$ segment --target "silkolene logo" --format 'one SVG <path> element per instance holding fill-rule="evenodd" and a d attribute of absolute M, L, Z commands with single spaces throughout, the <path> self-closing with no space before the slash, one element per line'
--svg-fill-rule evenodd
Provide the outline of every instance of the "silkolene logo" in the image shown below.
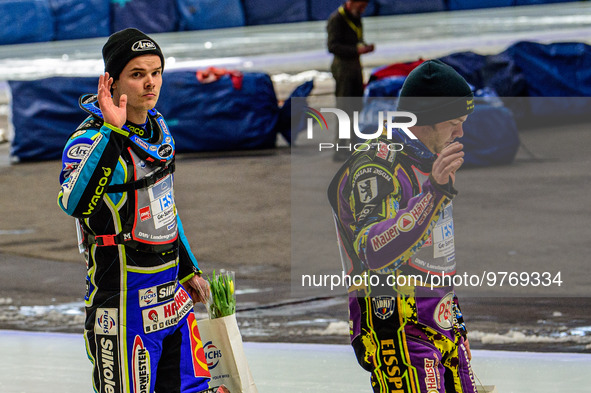
<path fill-rule="evenodd" d="M 383 134 L 384 123 L 386 127 L 387 138 L 391 140 L 393 129 L 401 129 L 410 139 L 417 139 L 417 137 L 408 129 L 416 124 L 417 120 L 416 115 L 410 112 L 396 111 L 378 111 L 378 123 L 376 132 L 366 134 L 362 133 L 359 128 L 359 111 L 353 111 L 353 130 L 356 136 L 364 141 L 374 139 Z M 314 121 L 318 124 L 322 130 L 328 130 L 328 125 L 326 120 L 322 113 L 332 113 L 337 116 L 338 124 L 338 134 L 339 140 L 347 139 L 351 139 L 351 120 L 348 114 L 341 109 L 335 108 L 321 108 L 320 111 L 310 107 L 306 107 L 306 114 L 309 116 L 307 120 L 307 139 L 313 139 L 313 133 Z M 328 150 L 346 150 L 351 151 L 366 150 L 370 147 L 363 142 L 352 144 L 340 144 L 321 142 L 319 145 L 319 151 Z M 388 150 L 393 151 L 399 151 L 403 150 L 403 145 L 399 143 L 392 143 L 388 145 Z M 399 118 L 409 118 L 408 122 L 401 122 Z"/>

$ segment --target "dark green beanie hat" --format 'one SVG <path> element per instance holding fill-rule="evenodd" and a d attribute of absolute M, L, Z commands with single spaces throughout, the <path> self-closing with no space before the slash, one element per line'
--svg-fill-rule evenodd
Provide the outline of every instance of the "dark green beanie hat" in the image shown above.
<path fill-rule="evenodd" d="M 417 116 L 417 126 L 434 124 L 454 119 L 472 113 L 474 109 L 474 103 L 473 94 L 470 87 L 463 77 L 451 67 L 438 60 L 427 60 L 410 72 L 403 85 L 399 95 L 398 110 L 410 112 Z"/>

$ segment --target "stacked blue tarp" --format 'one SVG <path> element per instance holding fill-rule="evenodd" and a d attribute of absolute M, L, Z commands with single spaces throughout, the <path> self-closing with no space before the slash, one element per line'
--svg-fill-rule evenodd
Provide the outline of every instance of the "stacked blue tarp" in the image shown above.
<path fill-rule="evenodd" d="M 57 159 L 61 157 L 61 152 L 68 138 L 82 121 L 86 118 L 86 114 L 78 107 L 78 99 L 81 94 L 96 91 L 97 87 L 97 78 L 84 77 L 80 78 L 54 77 L 29 81 L 9 81 L 12 99 L 11 104 L 12 113 L 11 118 L 14 130 L 14 137 L 11 148 L 11 155 L 22 161 L 32 161 Z"/>
<path fill-rule="evenodd" d="M 483 8 L 506 7 L 513 6 L 514 0 L 480 0 L 476 1 L 472 0 L 448 0 L 448 10 L 452 11 L 459 10 L 476 9 Z"/>
<path fill-rule="evenodd" d="M 498 54 L 485 56 L 471 52 L 460 52 L 451 54 L 440 58 L 441 61 L 451 66 L 471 84 L 476 90 L 486 88 L 492 88 L 500 97 L 514 97 L 526 95 L 526 83 L 523 75 L 520 69 L 516 66 L 515 62 L 507 51 Z"/>
<path fill-rule="evenodd" d="M 344 2 L 343 0 L 309 0 L 308 2 L 309 20 L 315 21 L 318 20 L 327 20 L 331 13 L 338 9 Z M 377 14 L 378 10 L 378 5 L 377 3 L 381 0 L 369 0 L 368 5 L 363 15 L 364 16 L 373 16 Z"/>
<path fill-rule="evenodd" d="M 115 32 L 130 27 L 136 28 L 148 34 L 176 31 L 178 26 L 178 17 L 176 7 L 175 0 L 161 0 L 157 1 L 147 0 L 128 0 L 124 1 L 113 1 L 111 5 L 111 31 Z"/>
<path fill-rule="evenodd" d="M 591 46 L 581 43 L 565 43 L 543 44 L 531 42 L 518 42 L 499 54 L 484 56 L 468 52 L 456 53 L 440 59 L 455 68 L 466 80 L 478 89 L 491 88 L 501 97 L 523 97 L 527 99 L 505 99 L 507 105 L 513 110 L 518 123 L 523 125 L 544 123 L 544 119 L 559 118 L 575 120 L 585 115 L 591 104 Z"/>
<path fill-rule="evenodd" d="M 176 141 L 179 152 L 194 152 L 274 148 L 278 132 L 288 138 L 290 133 L 289 105 L 285 108 L 279 108 L 270 75 L 259 73 L 245 73 L 238 77 L 228 74 L 211 83 L 202 83 L 197 80 L 195 71 L 174 71 L 165 73 L 160 99 L 157 108 L 164 116 Z M 11 154 L 20 161 L 32 161 L 58 159 L 67 139 L 88 114 L 78 107 L 78 99 L 82 94 L 96 92 L 97 78 L 91 77 L 68 78 L 63 76 L 29 81 L 9 81 L 12 98 L 11 107 L 14 132 Z M 296 96 L 307 96 L 312 87 L 308 82 L 294 92 Z"/>
<path fill-rule="evenodd" d="M 53 16 L 55 20 L 55 40 L 60 40 L 81 39 L 108 36 L 110 33 L 110 4 L 109 0 L 87 0 L 83 2 L 76 0 L 49 0 Z"/>
<path fill-rule="evenodd" d="M 390 15 L 414 13 L 435 12 L 447 10 L 445 0 L 376 0 L 378 4 L 378 9 L 379 15 Z"/>
<path fill-rule="evenodd" d="M 245 25 L 245 17 L 243 8 L 240 0 L 226 0 L 222 1 L 216 0 L 177 0 L 177 4 L 179 15 L 179 30 L 183 31 L 237 27 Z"/>
<path fill-rule="evenodd" d="M 272 1 L 266 0 L 243 0 L 246 19 L 246 25 L 253 25 L 275 24 L 284 23 L 308 21 L 308 4 L 307 0 L 276 0 Z"/>
<path fill-rule="evenodd" d="M 193 70 L 167 73 L 165 76 L 158 108 L 168 122 L 180 152 L 237 150 L 274 147 L 276 139 L 275 129 L 279 111 L 277 100 L 269 75 L 261 73 L 244 73 L 239 87 L 231 75 L 226 75 L 211 83 L 199 83 Z"/>
<path fill-rule="evenodd" d="M 531 97 L 527 101 L 529 112 L 520 113 L 523 122 L 546 119 L 559 119 L 562 123 L 588 116 L 591 105 L 591 46 L 581 43 L 558 43 L 545 45 L 531 42 L 519 42 L 508 48 L 505 52 L 514 62 L 525 82 L 526 96 Z"/>
<path fill-rule="evenodd" d="M 51 13 L 49 4 L 47 0 L 0 0 L 0 45 L 50 41 L 54 39 L 54 28 L 55 22 Z"/>
<path fill-rule="evenodd" d="M 518 42 L 507 49 L 505 53 L 512 59 L 525 77 L 528 96 L 542 96 L 546 97 L 567 96 L 579 97 L 584 96 L 591 96 L 591 46 L 583 43 L 558 43 L 545 45 L 532 42 Z"/>
<path fill-rule="evenodd" d="M 510 164 L 514 160 L 520 145 L 517 124 L 512 111 L 500 100 L 492 90 L 484 89 L 476 92 L 474 111 L 463 124 L 464 136 L 458 140 L 464 145 L 464 166 L 488 166 Z"/>
<path fill-rule="evenodd" d="M 572 2 L 576 0 L 514 0 L 514 4 L 512 4 L 516 6 L 527 5 L 533 5 L 548 4 L 553 3 Z"/>

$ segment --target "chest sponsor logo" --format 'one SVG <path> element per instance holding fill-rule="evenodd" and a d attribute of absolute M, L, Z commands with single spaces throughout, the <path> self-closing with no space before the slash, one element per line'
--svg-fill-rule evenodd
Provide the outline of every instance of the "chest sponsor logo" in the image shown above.
<path fill-rule="evenodd" d="M 97 95 L 95 94 L 91 94 L 93 95 L 88 95 L 82 102 L 82 104 L 88 104 L 92 102 L 97 100 Z"/>
<path fill-rule="evenodd" d="M 192 310 L 193 304 L 190 298 L 184 289 L 181 288 L 175 293 L 173 301 L 148 309 L 142 311 L 144 330 L 146 334 L 162 330 L 175 325 Z"/>
<path fill-rule="evenodd" d="M 69 138 L 73 139 L 77 137 L 85 134 L 86 132 L 86 130 L 81 130 L 76 132 Z"/>
<path fill-rule="evenodd" d="M 450 292 L 443 297 L 438 303 L 435 308 L 433 318 L 437 325 L 441 328 L 445 330 L 451 330 L 453 325 L 452 305 L 453 301 L 453 293 Z"/>
<path fill-rule="evenodd" d="M 144 141 L 140 138 L 136 136 L 136 137 L 133 138 L 133 140 L 137 145 L 141 147 L 145 150 L 147 150 L 149 149 L 149 145 Z"/>
<path fill-rule="evenodd" d="M 395 308 L 395 298 L 388 296 L 380 296 L 376 297 L 373 297 L 372 300 L 373 311 L 376 316 L 381 319 L 384 320 L 388 318 L 393 315 Z"/>
<path fill-rule="evenodd" d="M 169 131 L 167 126 L 163 119 L 164 118 L 160 118 L 159 117 L 158 122 L 161 128 L 164 133 L 164 134 L 169 135 Z"/>
<path fill-rule="evenodd" d="M 452 207 L 450 203 L 445 208 L 442 213 L 433 230 L 434 258 L 451 256 L 455 254 L 454 235 L 454 227 L 452 215 Z"/>
<path fill-rule="evenodd" d="M 172 146 L 169 144 L 162 144 L 158 149 L 158 155 L 163 158 L 167 158 L 168 157 L 172 154 L 173 150 Z"/>
<path fill-rule="evenodd" d="M 118 310 L 114 308 L 98 308 L 96 312 L 95 333 L 99 334 L 108 335 L 117 335 L 118 327 Z"/>
<path fill-rule="evenodd" d="M 399 218 L 397 222 L 397 226 L 400 231 L 407 232 L 411 230 L 414 227 L 415 221 L 413 217 L 410 213 L 403 213 Z"/>
<path fill-rule="evenodd" d="M 372 246 L 373 250 L 377 252 L 399 236 L 400 233 L 397 227 L 397 224 L 394 224 L 385 231 L 380 234 L 373 237 L 371 239 Z"/>
<path fill-rule="evenodd" d="M 386 230 L 370 239 L 374 251 L 378 251 L 397 238 L 400 234 L 400 232 L 407 232 L 413 229 L 417 223 L 420 225 L 424 222 L 425 217 L 432 206 L 432 194 L 429 193 L 424 196 L 410 211 L 402 214 L 395 223 Z"/>
<path fill-rule="evenodd" d="M 90 144 L 77 144 L 71 147 L 70 147 L 66 154 L 68 158 L 75 159 L 81 159 L 88 154 L 89 150 L 90 150 L 91 146 Z"/>
<path fill-rule="evenodd" d="M 358 220 L 362 220 L 366 218 L 376 207 L 378 205 L 372 204 L 366 204 L 365 206 L 364 204 L 362 211 L 359 213 Z"/>
<path fill-rule="evenodd" d="M 139 209 L 140 220 L 143 222 L 152 218 L 152 217 L 149 205 Z"/>
<path fill-rule="evenodd" d="M 151 370 L 150 367 L 150 355 L 147 349 L 146 349 L 140 336 L 136 336 L 134 341 L 133 354 L 133 361 L 132 365 L 133 379 L 134 393 L 149 393 L 150 389 Z"/>
<path fill-rule="evenodd" d="M 145 133 L 145 131 L 143 128 L 135 126 L 130 124 L 126 124 L 127 128 L 129 128 L 130 131 L 135 134 L 143 137 Z"/>
<path fill-rule="evenodd" d="M 367 203 L 373 200 L 377 196 L 378 192 L 378 186 L 377 177 L 372 177 L 358 182 L 357 185 L 359 198 L 361 203 Z"/>
<path fill-rule="evenodd" d="M 381 158 L 379 159 L 386 160 L 387 158 L 389 153 L 389 149 L 387 144 L 383 142 L 379 142 L 377 149 L 376 157 Z"/>
<path fill-rule="evenodd" d="M 173 299 L 175 286 L 176 286 L 175 282 L 169 282 L 161 285 L 139 290 L 138 292 L 139 296 L 139 303 L 140 307 L 145 307 L 151 305 L 156 304 Z M 155 315 L 157 316 L 157 312 Z"/>

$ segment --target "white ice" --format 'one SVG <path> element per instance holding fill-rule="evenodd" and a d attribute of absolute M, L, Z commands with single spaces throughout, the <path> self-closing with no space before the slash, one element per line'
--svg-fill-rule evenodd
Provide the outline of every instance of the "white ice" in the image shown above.
<path fill-rule="evenodd" d="M 342 345 L 257 343 L 244 342 L 245 351 L 253 377 L 260 393 L 273 392 L 291 393 L 312 392 L 370 392 L 369 375 L 358 366 L 351 347 Z M 72 393 L 91 392 L 90 378 L 91 366 L 86 356 L 82 335 L 70 334 L 24 332 L 0 330 L 0 393 L 45 393 L 49 392 Z M 475 350 L 473 354 L 473 369 L 483 385 L 496 385 L 498 392 L 507 393 L 550 393 L 561 392 L 578 393 L 589 392 L 588 373 L 591 368 L 591 354 L 542 353 Z"/>

